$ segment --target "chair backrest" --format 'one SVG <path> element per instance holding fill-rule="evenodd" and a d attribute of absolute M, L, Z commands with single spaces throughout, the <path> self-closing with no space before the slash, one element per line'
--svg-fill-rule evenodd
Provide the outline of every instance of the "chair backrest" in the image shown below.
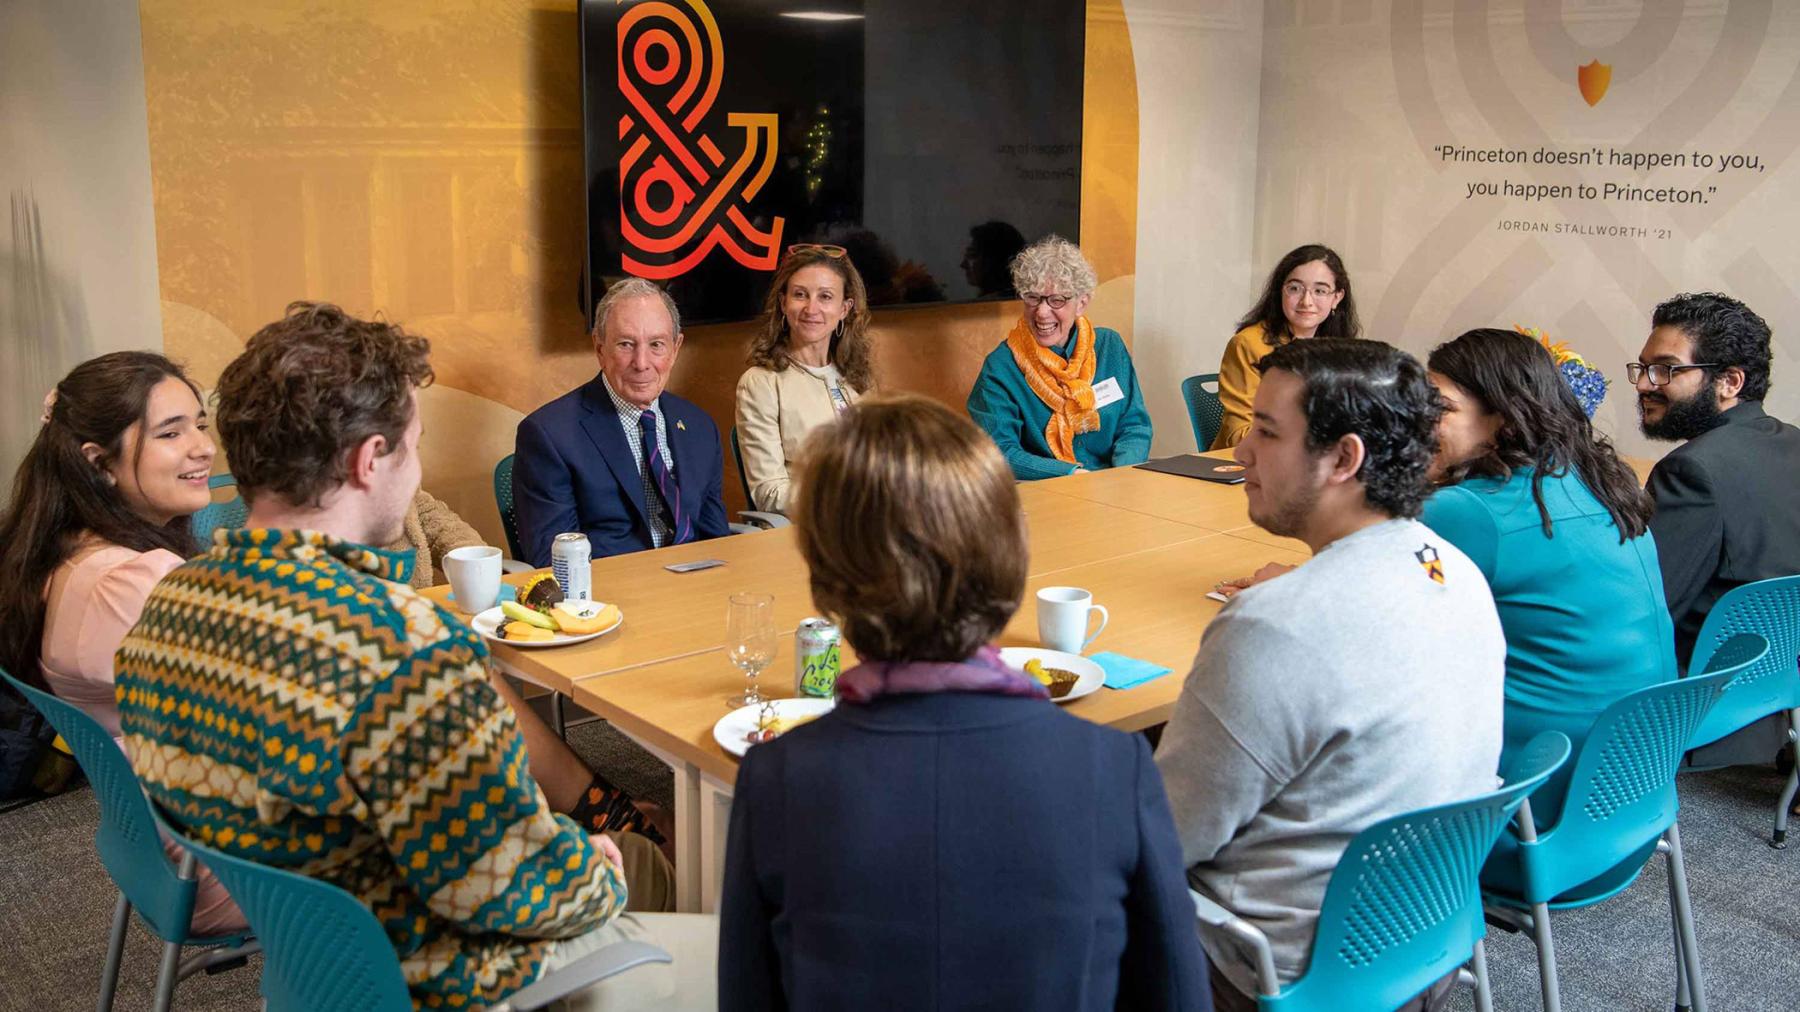
<path fill-rule="evenodd" d="M 509 557 L 516 559 L 523 559 L 518 533 L 513 482 L 514 454 L 508 454 L 496 464 L 493 474 L 494 492 L 496 504 L 508 545 Z"/>
<path fill-rule="evenodd" d="M 1741 633 L 1756 633 L 1768 642 L 1768 652 L 1759 662 L 1740 672 L 1694 735 L 1689 747 L 1706 745 L 1772 713 L 1800 707 L 1800 575 L 1748 583 L 1730 590 L 1713 605 L 1697 637 L 1688 671 L 1705 673 L 1733 663 L 1723 650 L 1725 644 Z"/>
<path fill-rule="evenodd" d="M 1675 775 L 1694 732 L 1733 679 L 1766 653 L 1766 642 L 1753 634 L 1744 634 L 1746 642 L 1730 645 L 1739 663 L 1710 674 L 1674 680 L 1632 692 L 1611 704 L 1597 717 L 1575 761 L 1561 815 L 1556 824 L 1540 833 L 1538 843 L 1522 847 L 1524 893 L 1528 901 L 1546 901 L 1611 873 L 1620 875 L 1617 885 L 1627 884 L 1653 852 L 1655 842 L 1678 816 Z"/>
<path fill-rule="evenodd" d="M 68 745 L 96 793 L 100 819 L 94 840 L 103 865 L 122 893 L 165 941 L 187 942 L 195 895 L 195 881 L 182 879 L 166 857 L 148 799 L 120 747 L 102 726 L 73 705 L 25 684 L 1 669 L 0 676 L 22 693 L 29 702 L 39 710 Z"/>
<path fill-rule="evenodd" d="M 746 509 L 756 510 L 758 507 L 751 493 L 751 487 L 744 467 L 737 428 L 734 424 L 730 430 L 730 444 L 733 457 L 746 502 Z"/>
<path fill-rule="evenodd" d="M 247 521 L 248 507 L 240 495 L 236 493 L 236 480 L 229 472 L 210 476 L 208 483 L 210 491 L 228 487 L 234 490 L 229 500 L 211 503 L 192 515 L 190 519 L 191 530 L 203 549 L 211 546 L 214 530 L 242 528 Z"/>
<path fill-rule="evenodd" d="M 1221 426 L 1224 412 L 1218 393 L 1218 373 L 1191 376 L 1183 381 L 1181 387 L 1184 400 L 1187 406 L 1199 451 L 1206 452 L 1216 437 Z"/>
<path fill-rule="evenodd" d="M 1261 999 L 1262 1008 L 1287 1012 L 1335 1012 L 1349 1005 L 1360 1008 L 1395 1008 L 1467 960 L 1485 931 L 1478 877 L 1485 859 L 1517 807 L 1569 757 L 1570 742 L 1561 732 L 1545 732 L 1530 741 L 1513 765 L 1513 776 L 1501 789 L 1467 800 L 1413 811 L 1378 822 L 1357 835 L 1347 847 L 1327 885 L 1308 969 L 1277 997 Z"/>
<path fill-rule="evenodd" d="M 242 911 L 264 949 L 261 988 L 268 1012 L 411 1012 L 412 1004 L 393 944 L 375 916 L 355 896 L 327 882 L 229 855 L 183 836 L 158 812 L 160 824 L 210 868 Z"/>

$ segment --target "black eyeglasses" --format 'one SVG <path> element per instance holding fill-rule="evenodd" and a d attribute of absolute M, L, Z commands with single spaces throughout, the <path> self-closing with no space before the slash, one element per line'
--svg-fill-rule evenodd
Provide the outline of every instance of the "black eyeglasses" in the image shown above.
<path fill-rule="evenodd" d="M 1629 381 L 1635 384 L 1648 374 L 1651 386 L 1661 386 L 1669 384 L 1676 373 L 1698 369 L 1719 368 L 1717 363 L 1672 365 L 1663 363 L 1647 364 L 1639 362 L 1626 363 L 1626 373 Z"/>
<path fill-rule="evenodd" d="M 1029 291 L 1021 294 L 1021 299 L 1028 308 L 1035 309 L 1041 304 L 1048 303 L 1053 310 L 1061 310 L 1074 298 L 1073 296 L 1057 294 L 1045 295 Z"/>

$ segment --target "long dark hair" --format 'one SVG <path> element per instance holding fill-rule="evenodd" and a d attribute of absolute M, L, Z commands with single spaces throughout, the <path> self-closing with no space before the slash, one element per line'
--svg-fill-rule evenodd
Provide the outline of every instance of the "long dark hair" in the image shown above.
<path fill-rule="evenodd" d="M 1293 338 L 1282 307 L 1283 286 L 1289 274 L 1303 264 L 1320 261 L 1331 271 L 1343 298 L 1317 329 L 1314 337 L 1357 338 L 1361 331 L 1349 276 L 1339 255 L 1329 247 L 1319 244 L 1307 244 L 1292 250 L 1281 259 L 1269 276 L 1259 300 L 1236 324 L 1234 330 L 1241 330 L 1260 323 L 1271 346 L 1278 346 Z"/>
<path fill-rule="evenodd" d="M 1516 468 L 1533 467 L 1532 490 L 1546 537 L 1552 536 L 1551 517 L 1542 494 L 1544 477 L 1564 475 L 1571 469 L 1608 510 L 1623 542 L 1646 532 L 1653 509 L 1651 500 L 1605 436 L 1595 431 L 1547 349 L 1531 337 L 1509 330 L 1485 328 L 1469 331 L 1431 351 L 1427 368 L 1452 380 L 1501 419 L 1493 450 L 1481 457 L 1451 468 L 1444 481 L 1451 484 L 1472 474 L 1507 479 Z"/>
<path fill-rule="evenodd" d="M 106 354 L 77 366 L 57 385 L 48 417 L 18 468 L 7 510 L 0 518 L 0 664 L 21 681 L 42 687 L 39 661 L 45 617 L 44 590 L 53 572 L 71 556 L 84 535 L 141 552 L 161 548 L 186 557 L 197 552 L 187 516 L 158 527 L 132 510 L 105 472 L 123 454 L 125 433 L 133 424 L 145 424 L 151 390 L 169 376 L 181 380 L 199 397 L 199 391 L 180 368 L 160 354 L 134 351 Z M 100 459 L 91 463 L 81 448 L 89 442 L 104 448 Z"/>

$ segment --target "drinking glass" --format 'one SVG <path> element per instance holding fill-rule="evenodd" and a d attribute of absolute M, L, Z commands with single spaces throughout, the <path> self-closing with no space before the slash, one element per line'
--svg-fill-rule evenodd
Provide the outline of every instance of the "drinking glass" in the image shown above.
<path fill-rule="evenodd" d="M 731 595 L 728 604 L 726 646 L 728 656 L 732 663 L 745 672 L 747 679 L 746 692 L 727 701 L 732 708 L 759 704 L 765 700 L 757 687 L 757 676 L 776 657 L 777 645 L 773 610 L 774 596 L 769 594 L 740 593 Z"/>

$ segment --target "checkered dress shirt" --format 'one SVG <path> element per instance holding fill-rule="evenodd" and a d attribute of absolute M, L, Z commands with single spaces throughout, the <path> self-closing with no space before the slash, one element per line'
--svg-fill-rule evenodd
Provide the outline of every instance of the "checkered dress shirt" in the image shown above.
<path fill-rule="evenodd" d="M 669 524 L 670 511 L 665 505 L 650 470 L 645 464 L 640 427 L 640 418 L 644 409 L 628 403 L 615 392 L 606 378 L 602 375 L 603 384 L 615 407 L 627 441 L 640 472 L 646 508 L 650 516 L 650 530 L 654 547 L 660 548 L 672 540 L 673 532 Z M 648 409 L 654 413 L 657 443 L 671 478 L 676 477 L 676 467 L 667 437 L 667 428 L 664 414 L 660 409 L 660 397 L 651 403 Z"/>

